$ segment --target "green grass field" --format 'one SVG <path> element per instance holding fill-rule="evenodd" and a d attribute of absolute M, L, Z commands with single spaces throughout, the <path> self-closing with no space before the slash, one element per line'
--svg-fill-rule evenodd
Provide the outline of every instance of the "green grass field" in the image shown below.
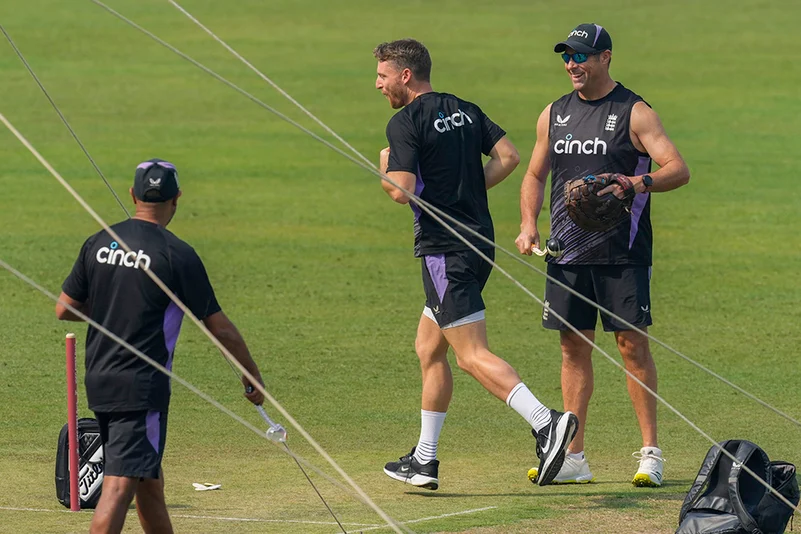
<path fill-rule="evenodd" d="M 328 150 L 87 1 L 34 0 L 0 5 L 0 18 L 117 191 L 126 197 L 136 163 L 154 156 L 169 159 L 179 167 L 184 195 L 171 230 L 194 246 L 204 260 L 222 306 L 242 331 L 265 375 L 268 389 L 390 515 L 419 532 L 525 533 L 669 533 L 675 530 L 681 502 L 710 444 L 670 412 L 660 407 L 660 440 L 667 459 L 665 486 L 654 491 L 630 486 L 640 437 L 621 371 L 596 355 L 596 385 L 587 430 L 587 455 L 599 483 L 582 487 L 534 487 L 525 477 L 534 460 L 534 444 L 520 418 L 460 371 L 440 446 L 441 486 L 438 492 L 415 491 L 387 479 L 380 468 L 415 444 L 419 429 L 419 371 L 412 340 L 423 303 L 418 262 L 412 258 L 411 214 L 385 197 L 376 178 Z M 693 171 L 689 187 L 654 198 L 653 334 L 797 418 L 801 330 L 797 168 L 801 73 L 794 65 L 797 8 L 792 1 L 733 1 L 503 2 L 289 2 L 186 0 L 187 8 L 367 156 L 376 160 L 392 110 L 374 87 L 374 44 L 412 35 L 432 50 L 434 87 L 476 102 L 509 133 L 525 160 L 519 169 L 489 195 L 499 243 L 511 248 L 519 230 L 518 191 L 541 109 L 571 88 L 552 46 L 580 21 L 606 25 L 615 41 L 613 76 L 650 101 Z M 260 532 L 335 533 L 337 528 L 291 459 L 178 385 L 174 386 L 165 463 L 168 502 L 177 532 Z M 0 533 L 86 532 L 91 513 L 69 514 L 56 502 L 53 479 L 57 435 L 66 418 L 63 336 L 72 326 L 56 321 L 52 302 L 7 274 L 0 274 Z M 5 129 L 0 132 L 0 257 L 57 293 L 83 241 L 98 228 L 89 216 Z M 660 348 L 655 348 L 661 395 L 716 439 L 751 438 L 775 458 L 799 463 L 800 430 Z M 107 221 L 116 223 L 123 214 L 5 41 L 0 44 L 0 109 Z M 560 406 L 558 335 L 540 328 L 540 307 L 496 272 L 485 291 L 491 347 L 515 366 L 538 397 L 550 406 Z M 110 0 L 108 4 L 294 118 L 303 116 L 164 0 Z M 263 425 L 212 344 L 185 320 L 173 370 L 249 420 Z M 343 522 L 354 531 L 382 523 L 373 512 L 317 475 L 313 476 Z M 498 261 L 538 295 L 545 281 L 501 254 Z M 292 428 L 292 449 L 333 473 Z M 195 493 L 191 482 L 222 483 L 221 491 Z M 140 531 L 134 514 L 129 517 L 125 532 Z M 82 387 L 80 416 L 89 416 Z M 608 334 L 600 346 L 615 350 Z M 76 326 L 81 344 L 86 327 Z"/>

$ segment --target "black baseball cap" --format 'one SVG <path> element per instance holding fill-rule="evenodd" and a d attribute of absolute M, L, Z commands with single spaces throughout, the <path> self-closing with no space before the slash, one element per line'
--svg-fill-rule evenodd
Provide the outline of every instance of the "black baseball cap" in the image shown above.
<path fill-rule="evenodd" d="M 133 189 L 135 197 L 144 202 L 160 203 L 170 200 L 177 196 L 179 192 L 178 174 L 175 166 L 171 163 L 161 159 L 155 158 L 139 164 L 136 169 Z"/>
<path fill-rule="evenodd" d="M 581 24 L 571 31 L 566 40 L 556 44 L 554 48 L 554 52 L 559 53 L 563 52 L 569 47 L 580 53 L 593 54 L 612 49 L 612 43 L 611 38 L 607 31 L 600 25 L 593 23 Z"/>

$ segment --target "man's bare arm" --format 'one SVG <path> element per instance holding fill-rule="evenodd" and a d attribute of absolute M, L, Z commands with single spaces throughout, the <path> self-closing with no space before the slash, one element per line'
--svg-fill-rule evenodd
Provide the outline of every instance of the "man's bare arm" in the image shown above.
<path fill-rule="evenodd" d="M 654 192 L 664 192 L 673 190 L 687 184 L 690 178 L 690 172 L 685 162 L 675 146 L 666 133 L 657 113 L 643 102 L 637 102 L 632 109 L 630 132 L 632 141 L 637 149 L 648 154 L 661 168 L 656 171 L 647 174 L 653 179 L 653 184 L 647 191 Z M 599 191 L 599 196 L 611 192 L 621 199 L 624 195 L 622 188 L 616 183 Z M 630 177 L 636 193 L 646 192 L 646 187 L 642 180 L 644 175 Z"/>
<path fill-rule="evenodd" d="M 522 182 L 520 199 L 521 221 L 521 231 L 515 242 L 520 252 L 527 255 L 532 255 L 532 245 L 539 247 L 540 236 L 537 227 L 537 221 L 543 205 L 548 174 L 550 169 L 549 144 L 550 111 L 551 105 L 549 104 L 540 115 L 537 122 L 537 138 L 528 167 Z"/>
<path fill-rule="evenodd" d="M 58 319 L 65 321 L 81 322 L 84 320 L 75 314 L 62 303 L 65 303 L 88 316 L 90 311 L 86 303 L 80 302 L 72 298 L 62 291 L 55 308 L 55 312 Z"/>
<path fill-rule="evenodd" d="M 518 165 L 520 161 L 519 153 L 513 143 L 504 135 L 495 145 L 490 152 L 490 160 L 484 165 L 484 172 L 486 188 L 488 190 L 498 184 L 510 175 Z"/>
<path fill-rule="evenodd" d="M 235 325 L 230 320 L 221 310 L 203 319 L 203 322 L 209 330 L 247 371 L 263 385 L 264 385 L 260 372 L 255 362 L 252 358 L 245 342 Z M 246 398 L 253 403 L 257 405 L 261 405 L 264 399 L 263 394 L 254 389 L 252 392 L 245 394 Z M 252 385 L 248 379 L 243 376 L 242 383 L 246 388 Z"/>
<path fill-rule="evenodd" d="M 678 150 L 668 136 L 657 113 L 644 102 L 639 102 L 634 105 L 631 115 L 631 136 L 636 148 L 648 154 L 661 167 L 656 171 L 649 174 L 653 180 L 652 192 L 664 192 L 673 190 L 687 184 L 690 178 L 690 171 Z M 633 182 L 638 193 L 645 190 L 642 180 L 642 176 L 635 176 Z"/>
<path fill-rule="evenodd" d="M 379 170 L 390 178 L 394 182 L 408 191 L 414 193 L 416 181 L 416 175 L 412 173 L 403 171 L 395 171 L 387 173 L 387 170 L 390 150 L 388 146 L 380 152 L 380 159 Z M 410 200 L 408 196 L 399 189 L 382 178 L 381 183 L 383 189 L 390 197 L 394 201 L 401 204 L 407 204 Z"/>

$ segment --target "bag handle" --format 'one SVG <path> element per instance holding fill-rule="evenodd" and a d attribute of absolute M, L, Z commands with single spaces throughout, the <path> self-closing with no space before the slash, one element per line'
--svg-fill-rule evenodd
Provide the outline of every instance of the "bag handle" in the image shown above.
<path fill-rule="evenodd" d="M 765 467 L 766 478 L 765 480 L 769 485 L 771 482 L 771 476 L 769 466 L 769 461 L 766 453 L 755 444 L 749 441 L 742 440 L 735 455 L 737 461 L 733 462 L 728 481 L 729 493 L 729 500 L 735 512 L 745 529 L 754 534 L 763 534 L 756 522 L 750 514 L 745 508 L 740 496 L 740 477 L 743 473 L 742 466 L 757 452 Z M 766 493 L 764 487 L 760 485 Z"/>
<path fill-rule="evenodd" d="M 721 448 L 725 448 L 729 444 L 730 440 L 717 443 L 719 447 L 713 446 L 708 452 L 697 475 L 695 480 L 685 499 L 680 511 L 679 524 L 683 521 L 685 516 L 694 505 L 700 496 L 700 493 L 709 477 L 710 472 L 718 463 L 721 452 Z"/>

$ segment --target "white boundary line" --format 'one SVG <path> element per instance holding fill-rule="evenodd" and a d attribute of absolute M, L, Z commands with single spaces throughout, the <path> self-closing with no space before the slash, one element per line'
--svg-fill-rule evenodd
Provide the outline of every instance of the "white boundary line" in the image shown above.
<path fill-rule="evenodd" d="M 399 524 L 405 525 L 428 521 L 450 517 L 454 516 L 463 515 L 485 511 L 494 509 L 498 506 L 489 506 L 487 507 L 479 508 L 433 516 L 416 519 L 415 520 L 403 521 Z M 358 529 L 358 532 L 372 531 L 391 527 L 388 525 L 375 526 L 363 529 Z M 357 532 L 356 530 L 351 532 Z"/>
<path fill-rule="evenodd" d="M 179 518 L 239 522 L 283 523 L 292 524 L 304 524 L 330 526 L 337 526 L 337 523 L 333 522 L 294 520 L 265 519 L 259 518 L 246 518 L 200 515 L 178 514 L 170 514 L 170 518 Z M 61 510 L 0 506 L 0 511 L 42 512 L 47 513 L 66 513 L 71 514 L 75 513 L 68 510 Z M 343 523 L 343 525 L 358 527 L 364 526 L 371 527 L 367 530 L 373 530 L 377 528 L 389 528 L 389 525 L 364 524 L 360 523 Z M 86 509 L 81 511 L 85 515 L 93 514 L 93 510 Z M 128 513 L 129 515 L 135 513 L 132 509 Z"/>
<path fill-rule="evenodd" d="M 317 525 L 328 526 L 336 526 L 337 524 L 333 522 L 269 519 L 214 516 L 182 514 L 169 514 L 173 518 L 178 518 L 235 522 L 246 522 Z M 464 515 L 497 509 L 496 505 L 479 508 L 449 513 L 400 522 L 401 525 L 406 525 L 446 518 L 455 516 Z M 0 511 L 9 511 L 75 514 L 67 510 L 60 510 L 18 507 L 0 506 Z M 350 527 L 367 527 L 358 529 L 350 532 L 361 532 L 392 528 L 389 524 L 382 525 L 353 523 L 342 523 Z M 94 512 L 90 510 L 80 510 L 85 516 Z M 134 510 L 128 513 L 133 514 Z"/>

